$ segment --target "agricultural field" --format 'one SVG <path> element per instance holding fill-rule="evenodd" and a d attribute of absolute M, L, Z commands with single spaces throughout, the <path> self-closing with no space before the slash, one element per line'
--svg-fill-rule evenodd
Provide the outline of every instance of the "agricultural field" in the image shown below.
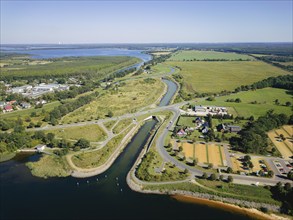
<path fill-rule="evenodd" d="M 143 107 L 154 103 L 163 92 L 164 90 L 164 84 L 159 80 L 155 79 L 149 80 L 151 81 L 140 79 L 142 80 L 133 80 L 125 82 L 125 84 L 107 92 L 92 102 L 88 104 L 65 116 L 62 120 L 65 123 L 70 122 L 74 122 L 78 120 L 89 120 L 91 117 L 98 118 L 96 117 L 103 118 L 107 117 L 108 112 L 111 111 L 115 116 L 134 112 Z"/>
<path fill-rule="evenodd" d="M 172 61 L 200 61 L 208 59 L 209 60 L 249 60 L 247 61 L 255 60 L 254 58 L 248 55 L 233 53 L 220 52 L 212 51 L 208 51 L 190 50 L 186 50 L 182 51 L 179 51 L 173 54 L 169 60 Z"/>
<path fill-rule="evenodd" d="M 59 129 L 47 130 L 46 129 L 46 133 L 54 133 L 56 138 L 71 140 L 77 140 L 81 138 L 84 138 L 91 142 L 97 142 L 105 140 L 107 136 L 104 130 L 97 125 L 93 124 L 91 125 L 77 126 Z"/>
<path fill-rule="evenodd" d="M 272 76 L 276 76 L 289 74 L 289 72 L 265 63 L 257 61 L 252 62 L 248 61 L 237 62 L 237 61 L 209 62 L 200 61 L 196 62 L 187 62 L 169 61 L 165 64 L 172 66 L 177 66 L 181 68 L 179 74 L 183 77 L 182 82 L 182 88 L 184 92 L 192 94 L 196 92 L 201 93 L 212 93 L 219 92 L 225 90 L 230 91 L 242 85 L 249 85 L 253 83 L 264 79 Z"/>
<path fill-rule="evenodd" d="M 194 144 L 190 144 L 190 143 L 185 142 L 183 143 L 182 144 L 183 151 L 184 153 L 186 158 L 194 158 L 194 152 L 195 154 L 194 149 Z"/>
<path fill-rule="evenodd" d="M 48 78 L 62 76 L 73 76 L 82 74 L 84 77 L 85 75 L 97 78 L 101 78 L 108 74 L 120 69 L 134 64 L 139 62 L 139 58 L 125 57 L 121 56 L 113 57 L 76 57 L 58 58 L 47 60 L 51 62 L 43 63 L 37 62 L 37 60 L 31 60 L 30 64 L 35 61 L 35 65 L 28 65 L 26 60 L 20 60 L 16 61 L 14 58 L 12 63 L 8 60 L 1 60 L 1 64 L 3 62 L 5 63 L 10 62 L 11 65 L 5 65 L 5 67 L 1 67 L 1 73 L 0 80 L 15 79 L 27 79 L 44 78 Z"/>
<path fill-rule="evenodd" d="M 199 164 L 203 164 L 212 163 L 215 167 L 224 166 L 225 164 L 224 165 L 226 159 L 223 148 L 215 144 L 207 144 L 209 145 L 198 143 L 194 144 L 186 143 L 188 142 L 183 142 L 178 144 L 181 145 L 183 149 L 182 151 L 184 154 L 186 158 L 190 158 L 197 159 Z M 170 142 L 174 145 L 174 142 Z"/>
<path fill-rule="evenodd" d="M 208 163 L 208 155 L 207 151 L 206 144 L 196 144 L 195 147 L 195 156 L 198 160 L 198 163 L 203 163 L 201 164 Z"/>
<path fill-rule="evenodd" d="M 265 89 L 260 89 L 253 91 L 245 91 L 225 96 L 217 97 L 216 96 L 215 101 L 207 101 L 205 100 L 196 102 L 196 105 L 210 105 L 230 107 L 229 113 L 231 113 L 235 116 L 249 117 L 252 115 L 256 118 L 260 116 L 265 114 L 268 110 L 273 109 L 275 113 L 283 113 L 289 115 L 292 113 L 291 107 L 285 106 L 285 102 L 292 102 L 292 94 L 288 91 L 283 89 L 271 88 L 263 88 Z M 235 99 L 240 97 L 241 103 L 230 102 L 226 102 L 227 99 Z M 280 103 L 279 105 L 276 105 L 275 102 L 276 99 L 278 99 Z M 252 102 L 256 102 L 256 104 L 252 104 Z M 231 109 L 235 111 L 230 112 Z"/>
<path fill-rule="evenodd" d="M 281 129 L 278 129 L 268 132 L 268 136 L 272 142 L 281 154 L 282 155 L 284 159 L 290 159 L 293 155 L 293 142 L 292 137 L 293 133 L 292 130 L 293 130 L 291 126 L 283 126 Z M 283 133 L 285 140 L 281 140 L 283 139 L 279 136 Z M 291 127 L 291 130 L 290 128 Z"/>

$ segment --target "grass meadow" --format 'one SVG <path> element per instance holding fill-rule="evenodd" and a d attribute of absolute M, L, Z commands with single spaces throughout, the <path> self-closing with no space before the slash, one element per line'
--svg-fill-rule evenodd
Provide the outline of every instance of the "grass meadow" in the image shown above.
<path fill-rule="evenodd" d="M 265 63 L 256 61 L 250 62 L 252 61 L 234 61 L 212 62 L 198 61 L 200 62 L 167 62 L 168 65 L 173 66 L 178 66 L 182 69 L 179 74 L 183 76 L 183 90 L 187 93 L 192 93 L 196 92 L 203 93 L 210 93 L 219 92 L 225 90 L 230 91 L 242 85 L 249 85 L 253 83 L 264 79 L 272 76 L 276 76 L 290 74 L 286 71 L 281 69 Z"/>
<path fill-rule="evenodd" d="M 186 50 L 182 51 L 179 51 L 173 54 L 169 60 L 172 61 L 185 61 L 190 60 L 190 61 L 210 59 L 208 60 L 217 60 L 221 59 L 226 60 L 240 60 L 238 59 L 247 60 L 254 60 L 254 58 L 248 55 L 233 53 L 220 52 L 212 51 L 208 51 L 190 50 Z"/>
<path fill-rule="evenodd" d="M 234 111 L 230 112 L 237 116 L 250 117 L 252 114 L 255 118 L 265 114 L 268 110 L 273 109 L 275 113 L 283 113 L 288 115 L 292 114 L 292 108 L 284 105 L 287 101 L 292 102 L 292 92 L 281 89 L 273 88 L 265 88 L 253 91 L 248 91 L 240 92 L 236 94 L 227 95 L 227 96 L 216 97 L 214 101 L 207 101 L 205 100 L 196 102 L 196 105 L 211 105 L 231 107 Z M 240 97 L 241 103 L 230 102 L 226 102 L 227 99 L 235 99 Z M 276 105 L 274 100 L 278 99 L 281 105 Z M 250 104 L 256 100 L 257 104 Z"/>

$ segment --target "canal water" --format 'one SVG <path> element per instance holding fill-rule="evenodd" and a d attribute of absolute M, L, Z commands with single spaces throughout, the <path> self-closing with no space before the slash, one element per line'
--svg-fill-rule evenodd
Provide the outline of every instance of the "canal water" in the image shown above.
<path fill-rule="evenodd" d="M 26 162 L 38 160 L 41 155 L 37 154 L 33 155 L 20 155 L 9 161 L 0 163 L 0 220 L 13 219 L 27 219 L 31 220 L 38 219 L 83 219 L 134 219 L 138 220 L 143 219 L 179 220 L 186 219 L 223 219 L 227 220 L 234 219 L 240 220 L 248 218 L 245 216 L 230 212 L 201 205 L 188 203 L 179 202 L 166 195 L 146 194 L 138 193 L 131 190 L 126 183 L 126 176 L 139 154 L 150 135 L 150 132 L 154 127 L 157 122 L 154 119 L 145 123 L 110 168 L 104 173 L 94 177 L 82 179 L 77 179 L 72 177 L 43 179 L 32 176 L 29 170 L 25 165 Z M 175 83 L 168 80 L 164 80 L 168 87 L 167 93 L 163 98 L 160 106 L 167 105 L 170 101 L 176 91 L 177 87 Z"/>

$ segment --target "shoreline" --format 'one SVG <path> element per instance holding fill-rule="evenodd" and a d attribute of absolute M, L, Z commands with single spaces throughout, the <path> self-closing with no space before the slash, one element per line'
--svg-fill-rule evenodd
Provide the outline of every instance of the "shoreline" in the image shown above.
<path fill-rule="evenodd" d="M 268 214 L 270 213 L 265 213 L 255 208 L 247 208 L 241 207 L 237 205 L 232 204 L 216 200 L 213 200 L 205 198 L 201 198 L 197 196 L 193 195 L 193 193 L 188 191 L 172 191 L 150 190 L 144 190 L 142 186 L 134 181 L 131 176 L 130 171 L 127 176 L 127 183 L 130 188 L 134 191 L 139 192 L 137 193 L 152 194 L 165 195 L 180 202 L 191 203 L 207 206 L 212 208 L 219 209 L 229 212 L 236 213 L 249 217 L 253 219 L 270 220 L 291 220 L 287 217 L 280 216 L 274 213 Z"/>

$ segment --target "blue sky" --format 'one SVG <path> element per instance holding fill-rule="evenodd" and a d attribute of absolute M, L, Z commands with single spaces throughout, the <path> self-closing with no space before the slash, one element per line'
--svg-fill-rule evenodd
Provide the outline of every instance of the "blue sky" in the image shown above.
<path fill-rule="evenodd" d="M 292 11 L 293 5 L 292 1 L 211 1 L 98 1 L 15 1 L 1 0 L 1 43 L 78 43 L 148 43 L 189 42 L 285 42 L 292 41 Z"/>

